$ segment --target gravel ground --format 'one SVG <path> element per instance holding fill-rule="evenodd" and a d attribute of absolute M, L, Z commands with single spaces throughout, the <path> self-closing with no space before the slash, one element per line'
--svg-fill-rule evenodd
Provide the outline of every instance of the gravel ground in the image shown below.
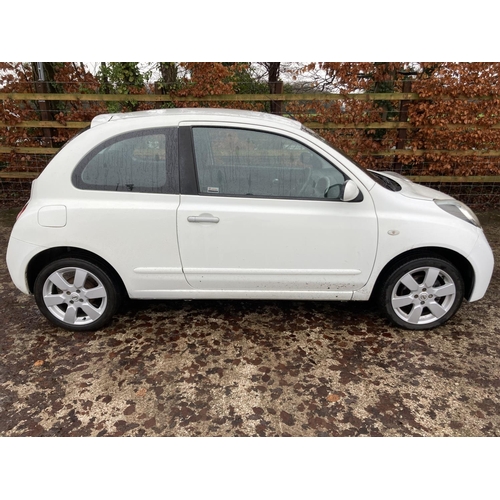
<path fill-rule="evenodd" d="M 408 332 L 394 327 L 375 309 L 368 304 L 285 301 L 197 301 L 131 302 L 107 329 L 89 334 L 73 334 L 51 326 L 36 309 L 33 298 L 22 295 L 11 282 L 5 264 L 5 253 L 10 230 L 17 211 L 0 210 L 0 290 L 2 331 L 0 339 L 0 436 L 500 436 L 500 212 L 479 214 L 498 263 L 486 298 L 473 304 L 465 303 L 455 317 L 442 327 L 429 332 Z"/>

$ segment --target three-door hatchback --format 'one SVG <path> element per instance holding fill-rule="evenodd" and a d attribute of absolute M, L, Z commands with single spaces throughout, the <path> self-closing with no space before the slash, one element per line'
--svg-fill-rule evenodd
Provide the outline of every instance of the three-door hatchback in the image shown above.
<path fill-rule="evenodd" d="M 33 294 L 42 313 L 56 325 L 72 330 L 100 329 L 112 319 L 122 299 L 256 299 L 367 300 L 373 296 L 396 325 L 411 329 L 428 329 L 442 324 L 456 312 L 464 298 L 471 302 L 484 297 L 493 272 L 493 255 L 477 219 L 469 208 L 445 194 L 413 183 L 398 174 L 365 171 L 295 120 L 255 112 L 202 108 L 161 110 L 96 116 L 90 128 L 67 143 L 33 183 L 30 201 L 20 214 L 12 232 L 7 253 L 8 268 L 15 285 L 24 293 Z"/>

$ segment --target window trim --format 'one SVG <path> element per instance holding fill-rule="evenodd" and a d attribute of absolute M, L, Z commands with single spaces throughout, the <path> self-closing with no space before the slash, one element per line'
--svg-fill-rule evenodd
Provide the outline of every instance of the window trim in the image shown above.
<path fill-rule="evenodd" d="M 194 142 L 191 126 L 179 126 L 179 164 L 180 176 L 180 192 L 184 195 L 198 195 L 199 184 L 194 156 Z"/>

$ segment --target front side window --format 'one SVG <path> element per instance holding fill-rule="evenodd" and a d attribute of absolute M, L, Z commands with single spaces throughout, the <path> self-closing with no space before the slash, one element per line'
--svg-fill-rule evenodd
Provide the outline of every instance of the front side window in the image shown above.
<path fill-rule="evenodd" d="M 216 195 L 323 199 L 339 199 L 342 185 L 346 179 L 342 172 L 315 152 L 303 144 L 287 137 L 272 133 L 245 129 L 214 127 L 194 127 L 193 132 L 196 166 L 200 193 Z"/>
<path fill-rule="evenodd" d="M 83 189 L 142 192 L 152 192 L 173 193 L 178 192 L 178 181 L 176 173 L 177 143 L 176 129 L 155 129 L 136 131 L 115 137 L 105 142 L 91 152 L 79 163 L 73 175 L 73 182 L 76 187 Z"/>

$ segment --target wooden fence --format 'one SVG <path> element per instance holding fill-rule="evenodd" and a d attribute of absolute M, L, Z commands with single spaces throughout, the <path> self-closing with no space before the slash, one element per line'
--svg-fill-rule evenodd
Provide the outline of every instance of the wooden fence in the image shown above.
<path fill-rule="evenodd" d="M 29 102 L 52 101 L 100 102 L 107 103 L 129 101 L 164 104 L 170 102 L 219 102 L 223 103 L 242 102 L 308 102 L 319 101 L 327 103 L 333 101 L 387 101 L 404 102 L 417 101 L 421 99 L 417 93 L 410 92 L 391 93 L 333 94 L 318 93 L 286 94 L 257 94 L 211 95 L 200 97 L 181 97 L 157 94 L 83 94 L 71 93 L 65 94 L 43 93 L 0 93 L 0 101 L 12 100 Z M 480 157 L 486 158 L 500 157 L 500 150 L 418 150 L 401 148 L 398 140 L 398 146 L 382 151 L 362 153 L 379 157 L 420 157 L 431 154 L 445 154 L 450 157 L 466 156 L 475 158 Z M 402 121 L 401 113 L 398 121 L 392 121 L 368 123 L 319 123 L 311 120 L 303 124 L 310 128 L 335 131 L 352 129 L 371 130 L 397 130 L 403 138 L 406 131 L 417 129 L 409 121 Z M 408 175 L 412 180 L 423 183 L 470 184 L 485 184 L 493 188 L 494 193 L 500 182 L 500 175 L 478 175 L 464 176 L 442 175 Z M 3 128 L 8 127 L 51 129 L 81 129 L 89 125 L 90 121 L 59 121 L 46 119 L 25 121 L 14 123 L 0 122 L 0 136 Z M 0 146 L 0 156 L 15 153 L 33 155 L 54 155 L 61 148 L 49 147 Z M 35 172 L 9 165 L 8 169 L 0 169 L 0 180 L 13 180 L 26 181 L 36 178 L 42 170 Z M 489 126 L 465 124 L 424 125 L 426 129 L 446 129 L 458 132 L 464 130 L 500 130 L 500 123 Z M 486 101 L 497 98 L 495 96 L 474 96 L 475 101 Z M 470 99 L 467 97 L 457 97 L 441 96 L 439 100 Z"/>

